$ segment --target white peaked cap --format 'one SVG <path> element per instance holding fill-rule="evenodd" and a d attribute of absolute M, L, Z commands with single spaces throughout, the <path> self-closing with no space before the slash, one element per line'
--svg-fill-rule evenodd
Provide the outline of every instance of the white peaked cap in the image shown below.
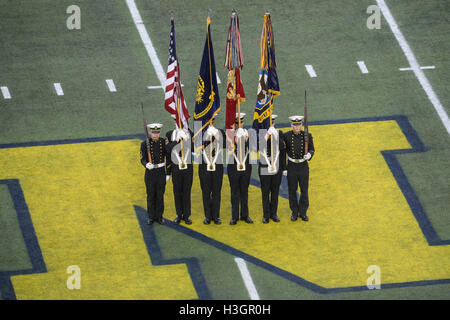
<path fill-rule="evenodd" d="M 299 122 L 303 121 L 304 117 L 305 116 L 293 115 L 295 116 L 290 116 L 289 119 L 291 122 Z"/>
<path fill-rule="evenodd" d="M 160 130 L 163 126 L 163 124 L 157 123 L 150 123 L 152 124 L 148 124 L 147 127 L 148 129 L 153 130 Z"/>

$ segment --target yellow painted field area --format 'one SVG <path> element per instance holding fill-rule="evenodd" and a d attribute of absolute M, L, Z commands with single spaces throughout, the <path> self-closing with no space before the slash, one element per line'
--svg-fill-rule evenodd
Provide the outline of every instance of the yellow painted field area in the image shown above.
<path fill-rule="evenodd" d="M 368 265 L 380 266 L 382 284 L 437 279 L 450 278 L 450 248 L 446 246 L 429 247 L 380 150 L 411 148 L 395 121 L 372 122 L 311 126 L 316 152 L 310 164 L 310 222 L 291 222 L 288 200 L 280 197 L 279 206 L 280 223 L 262 224 L 261 191 L 253 185 L 249 191 L 250 216 L 255 222 L 252 226 L 239 221 L 237 226 L 230 226 L 231 211 L 228 178 L 224 176 L 221 213 L 222 225 L 203 225 L 203 212 L 197 168 L 194 172 L 194 182 L 192 196 L 192 225 L 187 227 L 309 281 L 328 288 L 366 285 Z M 13 276 L 12 280 L 17 299 L 115 299 L 189 299 L 197 297 L 185 264 L 152 267 L 132 205 L 146 207 L 143 168 L 139 162 L 139 140 L 134 140 L 117 141 L 6 149 L 0 149 L 0 179 L 19 179 L 48 271 L 44 274 Z M 68 290 L 66 286 L 68 265 L 79 265 L 82 275 L 82 290 Z M 164 217 L 172 220 L 175 216 L 171 180 L 166 188 Z"/>
<path fill-rule="evenodd" d="M 0 161 L 3 165 L 0 170 L 0 179 L 11 178 L 19 178 L 47 268 L 48 273 L 12 277 L 13 286 L 18 299 L 193 299 L 197 296 L 185 264 L 166 266 L 152 266 L 133 207 L 134 204 L 145 207 L 145 192 L 142 167 L 139 162 L 139 150 L 140 142 L 136 140 L 127 141 L 87 143 L 40 147 L 19 148 L 0 151 Z M 66 282 L 70 274 L 65 273 L 69 265 L 79 265 L 81 272 L 81 290 L 67 290 Z"/>
<path fill-rule="evenodd" d="M 309 222 L 291 222 L 288 199 L 280 199 L 279 204 L 280 223 L 262 224 L 261 194 L 256 187 L 251 187 L 248 202 L 252 204 L 250 216 L 257 219 L 256 225 L 240 224 L 237 228 L 228 226 L 205 226 L 199 223 L 192 225 L 192 229 L 218 240 L 275 266 L 326 288 L 356 286 L 366 286 L 369 274 L 365 273 L 369 265 L 380 266 L 382 284 L 450 278 L 450 246 L 429 247 L 418 224 L 380 151 L 385 150 L 410 148 L 409 144 L 395 121 L 372 122 L 314 126 L 309 130 L 313 135 L 316 153 L 310 164 L 310 195 Z M 229 198 L 225 196 L 228 207 Z"/>

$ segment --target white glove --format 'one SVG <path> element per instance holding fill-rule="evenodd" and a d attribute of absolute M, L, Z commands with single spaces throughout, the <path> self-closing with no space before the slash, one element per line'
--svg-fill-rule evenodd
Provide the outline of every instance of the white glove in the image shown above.
<path fill-rule="evenodd" d="M 244 133 L 243 135 L 244 137 L 248 137 L 248 130 L 247 129 L 243 129 Z"/>
<path fill-rule="evenodd" d="M 270 135 L 273 135 L 276 140 L 278 137 L 278 132 L 272 125 L 268 130 L 265 136 L 265 140 L 268 140 Z"/>
<path fill-rule="evenodd" d="M 285 176 L 287 176 L 287 170 L 285 170 L 281 173 Z"/>
<path fill-rule="evenodd" d="M 150 170 L 154 168 L 154 165 L 151 163 L 149 161 L 146 165 L 146 167 L 149 171 Z"/>
<path fill-rule="evenodd" d="M 177 141 L 181 139 L 185 140 L 186 142 L 189 138 L 189 135 L 183 130 L 179 130 L 177 133 Z"/>
<path fill-rule="evenodd" d="M 174 131 L 172 133 L 171 137 L 171 141 L 175 141 L 177 140 L 178 130 L 179 129 L 174 129 Z"/>
<path fill-rule="evenodd" d="M 237 129 L 236 133 L 236 137 L 239 138 L 243 137 L 244 135 L 245 137 L 245 132 L 243 128 L 238 128 L 240 129 Z"/>
<path fill-rule="evenodd" d="M 175 131 L 175 135 L 173 141 L 179 141 L 180 139 L 180 135 L 182 130 L 180 129 L 176 129 Z"/>
<path fill-rule="evenodd" d="M 310 160 L 311 159 L 311 155 L 309 152 L 305 155 L 304 156 L 303 158 L 306 160 Z"/>
<path fill-rule="evenodd" d="M 268 130 L 267 132 L 272 135 L 276 135 L 274 136 L 278 135 L 278 131 L 274 128 L 276 127 L 271 126 Z"/>
<path fill-rule="evenodd" d="M 184 137 L 182 138 L 186 141 L 188 141 L 190 138 L 190 134 L 187 130 L 183 130 Z"/>
<path fill-rule="evenodd" d="M 215 128 L 211 126 L 207 129 L 206 134 L 209 136 L 214 136 L 219 132 L 218 129 Z"/>
<path fill-rule="evenodd" d="M 170 177 L 170 175 L 166 175 L 166 183 L 169 181 Z"/>

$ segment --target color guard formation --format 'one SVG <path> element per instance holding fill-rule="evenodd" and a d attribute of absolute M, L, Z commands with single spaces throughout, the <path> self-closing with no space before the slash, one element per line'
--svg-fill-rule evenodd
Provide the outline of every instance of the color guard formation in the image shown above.
<path fill-rule="evenodd" d="M 308 221 L 307 211 L 309 206 L 308 186 L 309 182 L 309 163 L 315 152 L 312 134 L 303 130 L 304 116 L 290 116 L 291 131 L 283 132 L 274 128 L 277 115 L 272 115 L 272 125 L 264 135 L 260 134 L 263 140 L 256 142 L 259 146 L 258 174 L 261 186 L 262 204 L 262 221 L 265 225 L 271 220 L 278 223 L 280 220 L 277 214 L 279 191 L 283 175 L 287 176 L 291 221 L 296 221 L 299 217 L 304 221 Z M 237 120 L 233 129 L 222 130 L 214 127 L 214 121 L 208 126 L 203 137 L 203 143 L 200 149 L 198 171 L 203 200 L 204 224 L 221 224 L 220 213 L 220 205 L 224 170 L 223 157 L 224 149 L 227 154 L 227 171 L 230 187 L 231 216 L 230 225 L 235 225 L 239 220 L 251 224 L 248 196 L 252 167 L 249 160 L 251 147 L 248 130 L 243 127 L 245 114 L 241 112 L 240 127 Z M 176 216 L 173 222 L 177 224 L 183 221 L 187 224 L 192 224 L 191 215 L 191 193 L 193 181 L 194 144 L 191 131 L 180 130 L 175 121 L 175 129 L 168 131 L 165 139 L 161 138 L 162 123 L 147 124 L 148 138 L 140 146 L 140 160 L 145 169 L 145 180 L 147 199 L 148 225 L 156 222 L 163 224 L 165 182 L 172 178 Z M 300 199 L 296 198 L 299 190 Z"/>
<path fill-rule="evenodd" d="M 182 220 L 191 225 L 191 193 L 193 181 L 193 160 L 199 164 L 198 169 L 204 213 L 204 224 L 221 224 L 220 210 L 224 169 L 224 157 L 231 191 L 231 225 L 236 225 L 240 221 L 251 224 L 248 195 L 253 163 L 249 160 L 252 153 L 260 154 L 257 163 L 262 195 L 262 221 L 265 225 L 270 221 L 279 222 L 278 209 L 278 200 L 282 175 L 287 175 L 291 220 L 296 221 L 299 217 L 304 221 L 308 221 L 307 211 L 309 206 L 308 188 L 309 182 L 309 162 L 315 153 L 313 139 L 308 130 L 306 100 L 306 90 L 304 116 L 289 116 L 292 130 L 284 133 L 275 128 L 274 99 L 280 95 L 275 56 L 274 38 L 270 13 L 265 12 L 260 44 L 260 69 L 257 96 L 252 126 L 244 127 L 246 113 L 241 112 L 241 103 L 247 101 L 240 75 L 243 66 L 238 15 L 233 9 L 230 19 L 224 65 L 228 72 L 226 94 L 225 129 L 216 128 L 216 118 L 221 108 L 217 81 L 211 30 L 211 17 L 207 16 L 206 37 L 198 78 L 194 116 L 194 131 L 189 126 L 189 114 L 182 91 L 180 69 L 176 50 L 174 17 L 171 18 L 168 65 L 165 90 L 165 108 L 174 120 L 175 128 L 167 132 L 165 139 L 160 137 L 162 125 L 158 123 L 147 124 L 144 116 L 146 139 L 141 145 L 141 162 L 145 169 L 145 180 L 147 195 L 148 224 L 155 222 L 163 224 L 165 183 L 172 177 L 176 216 L 173 223 L 179 224 Z M 299 188 L 301 199 L 296 199 Z"/>

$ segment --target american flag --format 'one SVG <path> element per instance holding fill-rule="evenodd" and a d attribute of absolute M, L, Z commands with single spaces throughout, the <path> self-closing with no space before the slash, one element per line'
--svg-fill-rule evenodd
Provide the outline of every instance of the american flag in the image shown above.
<path fill-rule="evenodd" d="M 176 115 L 177 127 L 181 122 L 181 128 L 189 129 L 189 127 L 187 119 L 190 117 L 182 91 L 180 76 L 180 69 L 178 63 L 176 52 L 174 19 L 171 19 L 171 28 L 169 48 L 169 54 L 168 65 L 165 88 L 165 109 L 170 113 Z"/>

